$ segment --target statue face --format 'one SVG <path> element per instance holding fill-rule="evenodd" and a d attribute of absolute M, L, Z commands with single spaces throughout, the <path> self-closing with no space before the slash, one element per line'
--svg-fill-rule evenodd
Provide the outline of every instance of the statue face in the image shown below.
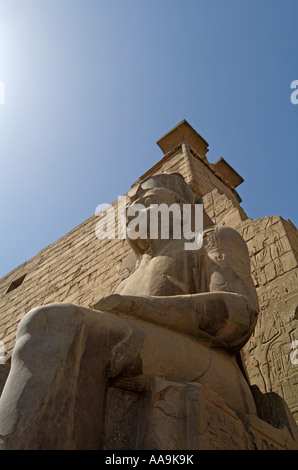
<path fill-rule="evenodd" d="M 162 239 L 167 239 L 167 236 L 164 236 L 166 230 L 162 231 L 164 229 L 168 229 L 168 235 L 169 242 L 173 237 L 173 224 L 176 223 L 181 226 L 181 207 L 184 202 L 175 192 L 165 188 L 155 187 L 145 189 L 140 186 L 135 195 L 131 200 L 127 208 L 126 224 L 127 230 L 127 236 L 130 244 L 138 250 L 144 252 L 149 249 L 153 239 L 158 245 L 158 241 Z M 160 214 L 158 215 L 156 211 L 162 204 L 165 211 L 167 218 L 162 218 Z M 171 206 L 175 208 L 175 212 L 168 210 Z M 167 226 L 164 225 L 162 230 L 162 224 L 166 224 Z"/>

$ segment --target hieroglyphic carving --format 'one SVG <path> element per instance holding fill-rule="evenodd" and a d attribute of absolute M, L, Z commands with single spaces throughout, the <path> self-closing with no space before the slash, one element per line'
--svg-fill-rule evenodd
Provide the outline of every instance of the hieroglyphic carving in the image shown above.
<path fill-rule="evenodd" d="M 297 406 L 298 386 L 298 374 L 297 365 L 291 361 L 291 344 L 298 338 L 297 321 L 295 318 L 295 309 L 298 303 L 297 284 L 298 286 L 298 271 L 292 271 L 274 280 L 270 285 L 258 289 L 258 293 L 260 308 L 259 318 L 254 333 L 252 337 L 244 349 L 245 362 L 250 380 L 252 384 L 256 384 L 264 392 L 269 392 L 274 391 L 285 400 L 297 419 L 298 410 Z"/>
<path fill-rule="evenodd" d="M 294 430 L 285 426 L 280 430 L 254 415 L 240 417 L 215 393 L 209 387 L 194 383 L 180 383 L 169 381 L 162 377 L 145 377 L 144 387 L 140 389 L 139 378 L 132 379 L 128 388 L 126 379 L 116 382 L 116 388 L 110 389 L 106 414 L 106 421 L 108 429 L 107 439 L 104 448 L 117 450 L 140 449 L 140 448 L 165 450 L 169 449 L 232 450 L 268 450 L 297 449 L 297 444 L 293 438 Z M 129 427 L 131 441 L 127 442 L 127 431 Z"/>
<path fill-rule="evenodd" d="M 218 189 L 214 189 L 211 193 L 209 193 L 203 197 L 204 208 L 209 217 L 217 224 L 227 225 L 234 228 L 238 227 L 241 222 L 247 218 L 247 217 L 241 206 L 237 203 L 228 198 L 226 194 L 221 193 Z"/>
<path fill-rule="evenodd" d="M 246 241 L 250 255 L 252 276 L 257 290 L 260 310 L 259 317 L 253 336 L 245 347 L 243 352 L 250 381 L 255 384 L 264 392 L 274 391 L 283 397 L 297 419 L 298 413 L 297 405 L 298 399 L 298 372 L 297 367 L 291 360 L 291 344 L 298 338 L 297 323 L 295 319 L 295 312 L 298 302 L 298 280 L 297 261 L 295 257 L 295 249 L 292 245 L 296 235 L 289 236 L 295 229 L 291 224 L 280 217 L 276 216 L 255 220 L 248 219 L 237 229 Z"/>
<path fill-rule="evenodd" d="M 214 402 L 206 399 L 204 406 L 206 419 L 208 423 L 204 437 L 206 440 L 206 449 L 210 448 L 216 450 L 242 450 L 244 449 L 249 450 L 253 449 L 253 444 L 249 440 L 242 423 L 232 412 L 225 407 L 220 406 Z M 202 445 L 202 449 L 204 449 L 204 445 Z"/>

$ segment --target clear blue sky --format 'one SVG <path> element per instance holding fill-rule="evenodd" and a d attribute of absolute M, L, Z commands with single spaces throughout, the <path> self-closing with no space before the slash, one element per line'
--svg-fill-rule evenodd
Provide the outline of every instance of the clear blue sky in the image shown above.
<path fill-rule="evenodd" d="M 0 106 L 0 191 L 1 196 L 0 273 L 1 277 L 93 215 L 97 204 L 110 203 L 126 192 L 137 178 L 163 156 L 155 141 L 181 120 L 186 119 L 210 144 L 208 159 L 213 163 L 222 155 L 246 180 L 238 189 L 243 201 L 242 205 L 249 217 L 258 218 L 270 215 L 280 215 L 297 225 L 297 188 L 298 106 L 291 103 L 291 82 L 298 79 L 298 0 L 18 0 L 0 0 L 0 79 L 5 85 L 5 104 Z"/>

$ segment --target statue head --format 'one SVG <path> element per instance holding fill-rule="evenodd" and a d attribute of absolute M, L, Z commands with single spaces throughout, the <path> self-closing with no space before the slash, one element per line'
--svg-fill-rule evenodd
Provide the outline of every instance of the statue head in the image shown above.
<path fill-rule="evenodd" d="M 141 196 L 146 192 L 150 191 L 150 190 L 163 195 L 165 199 L 167 192 L 168 194 L 169 201 L 163 200 L 164 204 L 173 200 L 173 194 L 177 201 L 179 200 L 185 203 L 195 204 L 195 196 L 191 188 L 186 182 L 183 177 L 180 173 L 173 173 L 171 174 L 161 174 L 153 175 L 148 177 L 144 180 L 139 183 L 134 194 L 131 198 L 132 201 Z"/>
<path fill-rule="evenodd" d="M 127 232 L 128 240 L 133 248 L 140 252 L 148 251 L 153 239 L 156 245 L 163 237 L 162 229 L 168 229 L 168 240 L 175 238 L 175 228 L 180 230 L 182 234 L 181 225 L 184 220 L 182 214 L 182 206 L 189 205 L 191 212 L 196 203 L 201 203 L 201 198 L 197 199 L 190 187 L 185 181 L 182 175 L 178 173 L 170 174 L 159 174 L 151 176 L 140 182 L 130 196 L 127 211 Z M 166 221 L 167 226 L 163 225 L 162 213 L 164 208 L 164 214 L 168 217 Z M 137 236 L 135 230 L 137 221 L 142 227 Z M 152 234 L 152 228 L 154 220 L 156 223 L 156 231 Z M 155 220 L 157 215 L 156 206 L 160 207 L 158 214 L 159 222 Z M 136 210 L 139 214 L 136 222 Z"/>

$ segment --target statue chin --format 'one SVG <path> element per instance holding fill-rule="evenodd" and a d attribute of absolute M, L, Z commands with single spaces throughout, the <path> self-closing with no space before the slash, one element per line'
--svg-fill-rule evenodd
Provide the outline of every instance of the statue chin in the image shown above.
<path fill-rule="evenodd" d="M 128 237 L 127 240 L 133 250 L 137 251 L 137 252 L 142 254 L 147 252 L 149 249 L 151 245 L 151 241 L 149 238 L 145 239 L 137 238 L 138 239 L 133 239 Z"/>

